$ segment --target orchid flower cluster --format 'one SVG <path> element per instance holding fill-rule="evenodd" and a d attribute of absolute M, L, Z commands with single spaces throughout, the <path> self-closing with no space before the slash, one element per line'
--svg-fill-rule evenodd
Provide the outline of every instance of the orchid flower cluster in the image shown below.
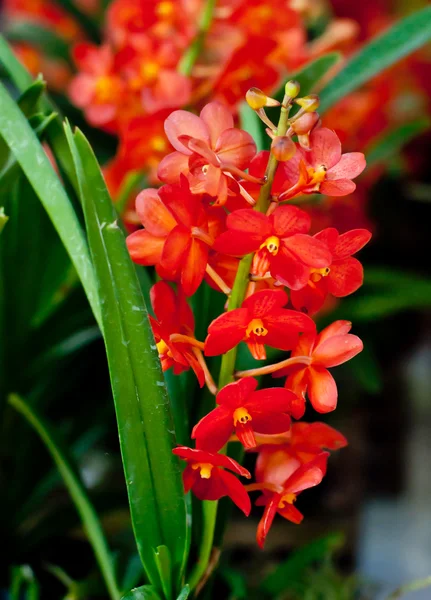
<path fill-rule="evenodd" d="M 299 493 L 320 483 L 325 474 L 329 452 L 347 445 L 346 437 L 322 422 L 302 423 L 307 398 L 318 413 L 332 412 L 337 406 L 337 387 L 329 369 L 347 361 L 362 351 L 362 340 L 350 333 L 351 323 L 337 320 L 318 333 L 313 318 L 328 297 L 342 298 L 358 290 L 364 276 L 361 264 L 354 256 L 372 237 L 365 228 L 343 232 L 328 228 L 311 235 L 311 217 L 293 202 L 305 194 L 347 195 L 355 189 L 354 179 L 366 168 L 363 153 L 343 153 L 336 133 L 322 126 L 317 111 L 319 103 L 318 96 L 299 97 L 299 83 L 287 82 L 277 127 L 269 118 L 264 108 L 281 104 L 253 87 L 246 94 L 248 104 L 266 124 L 272 150 L 257 152 L 255 142 L 247 132 L 235 128 L 231 111 L 222 103 L 212 102 L 204 106 L 199 116 L 183 110 L 174 111 L 165 121 L 165 133 L 175 150 L 161 161 L 157 171 L 163 187 L 143 190 L 136 199 L 136 211 L 144 227 L 126 238 L 132 260 L 141 265 L 154 266 L 160 279 L 151 289 L 152 326 L 163 370 L 172 368 L 175 375 L 192 368 L 202 388 L 205 384 L 216 397 L 216 407 L 193 427 L 194 448 L 179 446 L 172 451 L 187 463 L 183 476 L 185 492 L 192 490 L 199 499 L 215 501 L 226 495 L 248 516 L 251 509 L 250 492 L 260 492 L 255 505 L 265 507 L 257 532 L 257 542 L 262 548 L 276 513 L 297 524 L 304 517 L 294 505 Z M 209 324 L 205 341 L 194 338 L 194 315 L 186 299 L 195 293 L 203 281 L 227 296 L 226 311 Z M 254 359 L 265 362 L 267 347 L 290 353 L 283 361 L 246 371 L 235 371 L 236 352 L 241 341 L 245 343 Z M 245 486 L 235 475 L 250 479 L 252 474 L 225 453 L 231 440 L 239 441 L 246 451 L 257 453 L 254 483 Z M 258 389 L 258 376 L 268 374 L 284 379 L 284 386 Z M 223 355 L 218 389 L 205 358 Z"/>

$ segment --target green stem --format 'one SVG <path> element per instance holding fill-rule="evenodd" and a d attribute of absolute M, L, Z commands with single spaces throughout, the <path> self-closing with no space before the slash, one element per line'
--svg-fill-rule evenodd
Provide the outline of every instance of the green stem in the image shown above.
<path fill-rule="evenodd" d="M 37 433 L 45 444 L 55 462 L 79 514 L 103 576 L 111 600 L 119 600 L 121 593 L 117 584 L 112 557 L 100 522 L 97 514 L 87 495 L 85 488 L 63 449 L 55 438 L 47 425 L 28 403 L 15 394 L 11 394 L 8 398 L 9 404 L 19 411 Z"/>
<path fill-rule="evenodd" d="M 211 554 L 213 544 L 217 513 L 218 502 L 204 502 L 203 515 L 203 534 L 199 551 L 199 558 L 192 573 L 189 581 L 191 589 L 194 589 L 206 572 Z M 253 254 L 248 254 L 240 262 L 231 295 L 228 304 L 228 311 L 239 308 L 244 300 L 249 282 L 249 276 L 253 258 Z M 270 204 L 271 190 L 278 164 L 277 160 L 271 153 L 266 172 L 266 183 L 262 186 L 255 209 L 262 213 L 266 212 Z M 219 377 L 219 389 L 234 380 L 234 376 L 237 353 L 237 346 L 223 355 Z M 285 96 L 282 104 L 280 117 L 277 129 L 277 135 L 281 136 L 285 135 L 288 127 L 288 117 L 292 98 Z M 226 452 L 225 448 L 220 452 Z"/>
<path fill-rule="evenodd" d="M 198 31 L 194 40 L 181 59 L 178 68 L 179 72 L 188 76 L 191 74 L 193 67 L 203 48 L 206 36 L 211 26 L 212 21 L 217 0 L 206 0 L 198 27 Z"/>

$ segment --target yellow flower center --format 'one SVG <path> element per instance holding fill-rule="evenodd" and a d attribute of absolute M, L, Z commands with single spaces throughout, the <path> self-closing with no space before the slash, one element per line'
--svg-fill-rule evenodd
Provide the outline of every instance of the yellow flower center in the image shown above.
<path fill-rule="evenodd" d="M 330 268 L 326 266 L 326 268 L 317 269 L 315 268 L 311 269 L 310 278 L 311 282 L 316 282 L 320 281 L 321 278 L 324 277 L 328 276 L 330 272 Z"/>
<path fill-rule="evenodd" d="M 268 332 L 269 331 L 265 328 L 263 323 L 261 319 L 253 319 L 249 324 L 246 330 L 246 336 L 249 337 L 252 333 L 258 336 L 266 336 Z"/>
<path fill-rule="evenodd" d="M 174 12 L 174 3 L 169 1 L 161 1 L 163 2 L 159 2 L 156 8 L 156 14 L 160 17 L 170 17 Z"/>
<path fill-rule="evenodd" d="M 154 136 L 151 140 L 150 145 L 152 150 L 153 150 L 157 152 L 162 152 L 166 150 L 167 146 L 167 144 L 165 140 L 162 136 Z"/>
<path fill-rule="evenodd" d="M 296 495 L 292 493 L 288 493 L 288 494 L 283 495 L 279 502 L 278 507 L 279 508 L 284 508 L 286 504 L 293 504 L 296 500 L 297 499 Z"/>
<path fill-rule="evenodd" d="M 171 357 L 172 355 L 168 345 L 167 346 L 166 342 L 162 339 L 156 344 L 159 355 L 160 356 L 166 355 Z"/>
<path fill-rule="evenodd" d="M 246 408 L 242 407 L 240 407 L 235 410 L 233 414 L 234 426 L 236 427 L 238 423 L 238 422 L 242 424 L 246 424 L 247 422 L 252 420 L 252 418 Z"/>
<path fill-rule="evenodd" d="M 159 73 L 160 68 L 158 63 L 153 61 L 143 62 L 140 68 L 140 72 L 143 79 L 148 83 L 154 81 L 157 77 Z"/>
<path fill-rule="evenodd" d="M 318 188 L 319 187 L 321 182 L 325 179 L 327 170 L 327 167 L 324 165 L 320 165 L 316 170 L 312 167 L 308 167 L 307 170 L 308 175 L 310 179 L 309 185 L 317 184 Z"/>
<path fill-rule="evenodd" d="M 200 469 L 200 474 L 201 478 L 205 479 L 209 479 L 211 476 L 211 472 L 213 468 L 213 465 L 209 463 L 194 463 L 196 464 L 192 464 L 192 470 L 196 470 Z"/>
<path fill-rule="evenodd" d="M 113 93 L 113 82 L 112 77 L 108 76 L 102 76 L 97 79 L 95 91 L 97 100 L 101 104 L 109 102 L 112 98 Z"/>
<path fill-rule="evenodd" d="M 268 238 L 261 244 L 260 249 L 266 248 L 268 252 L 274 256 L 278 253 L 280 242 L 279 238 L 275 236 L 271 236 Z"/>

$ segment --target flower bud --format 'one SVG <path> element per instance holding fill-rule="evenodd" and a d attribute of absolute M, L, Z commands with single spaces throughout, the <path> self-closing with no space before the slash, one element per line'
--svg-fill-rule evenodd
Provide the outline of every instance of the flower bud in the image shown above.
<path fill-rule="evenodd" d="M 303 111 L 308 112 L 313 112 L 319 108 L 320 101 L 318 96 L 315 94 L 310 94 L 309 96 L 305 96 L 302 98 L 298 98 L 294 101 L 301 107 Z"/>
<path fill-rule="evenodd" d="M 318 96 L 315 94 L 311 94 L 302 98 L 298 98 L 294 101 L 306 112 L 313 112 L 317 110 L 319 106 L 320 102 Z"/>
<path fill-rule="evenodd" d="M 297 81 L 293 80 L 289 81 L 285 84 L 285 94 L 291 98 L 296 98 L 300 91 L 300 85 Z"/>
<path fill-rule="evenodd" d="M 294 143 L 289 136 L 278 136 L 273 139 L 271 146 L 271 151 L 275 158 L 280 162 L 284 162 L 289 160 L 295 155 L 296 151 L 296 147 Z"/>
<path fill-rule="evenodd" d="M 255 87 L 252 87 L 247 91 L 246 96 L 246 100 L 248 104 L 253 110 L 257 110 L 261 109 L 266 106 L 278 106 L 280 103 L 276 100 L 269 97 L 261 90 Z"/>
<path fill-rule="evenodd" d="M 290 125 L 294 132 L 298 135 L 303 135 L 309 133 L 314 127 L 318 121 L 319 117 L 318 113 L 314 112 L 307 112 L 294 121 Z"/>

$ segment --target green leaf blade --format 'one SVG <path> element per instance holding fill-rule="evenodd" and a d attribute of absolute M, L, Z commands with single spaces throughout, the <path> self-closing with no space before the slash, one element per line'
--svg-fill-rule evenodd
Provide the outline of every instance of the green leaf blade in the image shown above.
<path fill-rule="evenodd" d="M 0 83 L 0 103 L 2 107 L 0 114 L 0 135 L 9 147 L 43 205 L 59 235 L 79 275 L 96 319 L 100 323 L 100 311 L 93 269 L 86 240 L 70 201 L 59 179 L 53 169 L 35 133 L 18 107 L 9 95 L 4 86 Z"/>
<path fill-rule="evenodd" d="M 151 583 L 159 587 L 160 580 L 154 553 L 158 546 L 167 546 L 172 560 L 174 576 L 180 581 L 187 541 L 186 508 L 179 464 L 172 452 L 175 441 L 169 400 L 144 300 L 135 269 L 128 253 L 123 232 L 117 223 L 117 215 L 95 157 L 86 139 L 79 130 L 73 135 L 69 127 L 66 131 L 78 175 L 91 252 L 98 282 L 104 334 L 119 429 L 120 441 L 135 535 L 140 555 Z"/>
<path fill-rule="evenodd" d="M 396 23 L 382 34 L 375 38 L 352 57 L 346 65 L 325 87 L 320 94 L 320 107 L 319 112 L 323 113 L 341 99 L 381 72 L 428 42 L 431 38 L 431 5 L 408 16 Z"/>

